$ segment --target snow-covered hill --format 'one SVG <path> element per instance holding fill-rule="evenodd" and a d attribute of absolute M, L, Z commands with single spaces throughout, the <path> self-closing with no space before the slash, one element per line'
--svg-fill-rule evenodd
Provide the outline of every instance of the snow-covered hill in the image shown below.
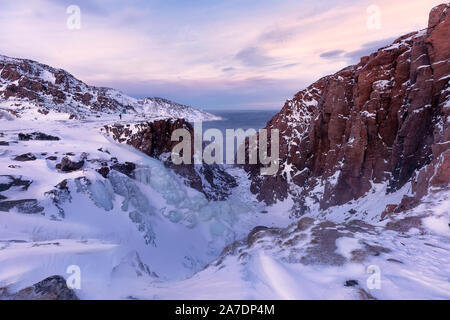
<path fill-rule="evenodd" d="M 380 222 L 378 217 L 386 202 L 401 198 L 407 190 L 401 190 L 385 199 L 378 193 L 370 194 L 358 200 L 359 207 L 369 214 L 348 216 L 350 205 L 331 208 L 325 221 L 319 208 L 299 221 L 289 215 L 292 199 L 267 207 L 250 193 L 250 181 L 241 168 L 226 168 L 237 180 L 237 185 L 226 200 L 209 202 L 205 195 L 185 183 L 184 178 L 155 158 L 150 157 L 126 144 L 118 143 L 100 129 L 105 121 L 2 121 L 0 135 L 0 299 L 45 298 L 56 296 L 63 298 L 75 295 L 82 299 L 275 299 L 328 298 L 347 299 L 450 298 L 449 269 L 450 256 L 449 195 L 441 192 L 428 197 L 423 205 Z M 75 265 L 81 272 L 81 287 L 69 293 L 62 278 L 68 279 Z M 373 264 L 381 269 L 381 289 L 369 289 L 366 283 L 372 274 L 366 271 Z M 52 130 L 42 134 L 36 133 L 50 122 Z M 45 285 L 51 290 L 37 294 L 35 288 Z"/>
<path fill-rule="evenodd" d="M 203 118 L 204 114 L 159 98 L 136 100 L 111 89 L 89 87 L 65 72 L 25 60 L 2 58 L 0 64 L 2 108 L 0 115 L 0 299 L 43 299 L 47 298 L 120 299 L 450 299 L 450 208 L 449 91 L 450 55 L 448 37 L 450 4 L 444 4 L 431 11 L 429 30 L 401 38 L 392 45 L 362 59 L 361 64 L 325 78 L 295 96 L 268 125 L 282 132 L 281 154 L 284 168 L 278 176 L 262 178 L 240 167 L 176 166 L 167 159 L 173 144 L 171 133 L 178 128 L 193 129 L 186 121 L 155 118 L 181 117 Z M 74 270 L 79 270 L 80 286 L 71 291 L 65 283 Z M 118 112 L 128 111 L 122 123 L 118 123 Z M 391 176 L 401 183 L 392 189 Z M 153 119 L 141 120 L 146 112 Z"/>
<path fill-rule="evenodd" d="M 260 223 L 270 225 L 279 218 L 287 224 L 289 218 L 261 213 L 263 207 L 247 191 L 246 175 L 226 201 L 209 201 L 205 195 L 186 184 L 185 179 L 166 167 L 160 160 L 150 157 L 127 145 L 116 142 L 101 130 L 104 120 L 86 122 L 77 120 L 52 121 L 51 136 L 32 133 L 42 129 L 48 121 L 29 121 L 25 130 L 16 127 L 20 122 L 0 120 L 2 124 L 0 136 L 0 220 L 0 300 L 2 287 L 14 292 L 54 275 L 67 276 L 66 270 L 69 265 L 78 265 L 82 271 L 82 289 L 76 292 L 80 298 L 126 298 L 143 286 L 184 279 L 198 272 L 219 255 L 225 246 L 242 237 Z M 241 173 L 241 169 L 231 169 Z"/>
<path fill-rule="evenodd" d="M 0 55 L 0 117 L 12 119 L 19 117 L 26 119 L 42 118 L 47 119 L 56 119 L 106 117 L 117 117 L 121 113 L 126 113 L 131 116 L 143 118 L 183 118 L 189 121 L 207 121 L 220 120 L 220 118 L 209 113 L 195 108 L 183 105 L 162 98 L 153 98 L 137 99 L 126 95 L 119 91 L 109 88 L 90 86 L 77 79 L 65 70 L 55 68 L 30 60 L 10 58 Z"/>

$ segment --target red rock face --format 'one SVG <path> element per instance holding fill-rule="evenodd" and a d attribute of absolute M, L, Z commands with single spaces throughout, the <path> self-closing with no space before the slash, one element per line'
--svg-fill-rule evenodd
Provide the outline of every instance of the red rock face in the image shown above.
<path fill-rule="evenodd" d="M 122 125 L 106 125 L 103 130 L 115 140 L 121 143 L 125 143 L 150 156 L 161 160 L 165 166 L 172 169 L 177 174 L 185 178 L 186 184 L 191 187 L 203 193 L 208 200 L 217 200 L 221 201 L 227 199 L 231 192 L 237 185 L 235 178 L 233 177 L 217 165 L 210 165 L 204 164 L 197 166 L 193 164 L 187 164 L 175 165 L 171 160 L 170 154 L 174 146 L 180 142 L 171 140 L 173 132 L 178 129 L 186 129 L 191 134 L 191 163 L 193 163 L 194 147 L 194 130 L 191 124 L 183 119 L 167 119 L 141 123 Z"/>
<path fill-rule="evenodd" d="M 158 157 L 165 153 L 170 153 L 172 149 L 178 142 L 171 141 L 172 133 L 177 129 L 185 129 L 191 132 L 191 137 L 193 137 L 193 128 L 189 123 L 182 119 L 176 120 L 157 120 L 157 121 L 123 125 L 105 126 L 106 133 L 111 135 L 115 140 L 121 143 L 126 143 L 146 154 L 153 157 Z M 191 144 L 193 147 L 193 142 Z"/>
<path fill-rule="evenodd" d="M 372 183 L 389 182 L 389 192 L 397 190 L 408 182 L 419 169 L 423 168 L 418 175 L 416 186 L 417 197 L 423 196 L 430 185 L 449 186 L 449 159 L 450 133 L 448 119 L 450 111 L 450 16 L 450 4 L 443 4 L 433 9 L 430 15 L 429 28 L 420 32 L 411 33 L 398 39 L 390 46 L 381 49 L 367 57 L 362 57 L 359 64 L 344 69 L 333 75 L 326 76 L 288 100 L 280 112 L 268 122 L 266 129 L 280 129 L 280 172 L 274 177 L 261 177 L 257 166 L 245 166 L 252 179 L 252 192 L 256 193 L 259 199 L 269 204 L 285 199 L 290 192 L 296 200 L 297 213 L 301 214 L 308 210 L 304 202 L 306 197 L 316 197 L 322 209 L 342 204 L 365 195 L 371 188 Z M 288 183 L 286 175 L 282 172 L 286 163 L 293 165 L 292 183 Z M 319 193 L 312 191 L 322 189 Z"/>

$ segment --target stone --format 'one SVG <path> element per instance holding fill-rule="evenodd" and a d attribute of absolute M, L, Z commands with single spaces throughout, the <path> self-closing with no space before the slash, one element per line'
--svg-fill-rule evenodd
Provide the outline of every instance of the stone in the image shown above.
<path fill-rule="evenodd" d="M 84 160 L 78 161 L 80 162 L 75 162 L 71 161 L 68 157 L 64 157 L 59 164 L 56 165 L 56 168 L 64 172 L 71 172 L 79 170 L 84 166 Z"/>
<path fill-rule="evenodd" d="M 31 161 L 35 161 L 37 159 L 36 156 L 31 153 L 27 153 L 15 157 L 14 160 L 17 161 L 24 162 Z"/>
<path fill-rule="evenodd" d="M 202 164 L 197 170 L 194 164 L 188 164 L 174 165 L 171 160 L 170 155 L 172 148 L 179 142 L 171 140 L 172 133 L 178 129 L 185 129 L 189 131 L 192 139 L 194 137 L 192 125 L 183 119 L 169 119 L 165 120 L 158 120 L 151 122 L 145 122 L 131 125 L 131 124 L 124 125 L 118 124 L 104 126 L 103 131 L 117 142 L 130 145 L 149 156 L 163 161 L 164 165 L 185 179 L 187 185 L 203 193 L 208 200 L 217 201 L 226 200 L 233 190 L 237 185 L 236 179 L 229 174 L 218 165 L 212 165 Z M 132 167 L 117 163 L 110 168 L 121 172 L 134 179 Z M 193 163 L 193 141 L 191 141 L 192 150 L 191 151 L 192 159 L 191 163 Z"/>
<path fill-rule="evenodd" d="M 38 132 L 34 132 L 30 134 L 19 133 L 18 136 L 19 140 L 22 141 L 38 140 L 45 141 L 58 141 L 61 139 L 60 138 L 55 136 L 44 134 L 46 133 Z"/>
<path fill-rule="evenodd" d="M 135 175 L 134 170 L 135 172 L 136 166 L 136 164 L 130 162 L 126 162 L 124 163 L 118 163 L 111 166 L 111 169 L 115 170 L 129 177 L 134 179 Z"/>
<path fill-rule="evenodd" d="M 40 213 L 44 211 L 44 208 L 40 206 L 37 200 L 35 199 L 26 199 L 22 200 L 16 200 L 4 201 L 0 201 L 0 211 L 6 212 L 10 212 L 12 209 L 16 210 L 20 213 L 27 214 L 35 214 Z"/>
<path fill-rule="evenodd" d="M 30 180 L 22 179 L 22 176 L 4 175 L 0 175 L 0 192 L 6 191 L 12 188 L 15 188 L 20 190 L 21 191 L 26 191 L 32 183 L 34 181 Z"/>
<path fill-rule="evenodd" d="M 351 287 L 358 286 L 359 284 L 357 280 L 347 280 L 344 285 L 346 287 Z"/>
<path fill-rule="evenodd" d="M 79 299 L 73 290 L 68 288 L 66 281 L 63 277 L 59 276 L 51 276 L 31 286 L 21 290 L 15 293 L 11 293 L 8 288 L 0 288 L 0 299 L 17 300 L 79 300 Z"/>
<path fill-rule="evenodd" d="M 110 171 L 109 167 L 103 167 L 97 170 L 97 172 L 105 178 L 107 178 L 108 175 Z"/>

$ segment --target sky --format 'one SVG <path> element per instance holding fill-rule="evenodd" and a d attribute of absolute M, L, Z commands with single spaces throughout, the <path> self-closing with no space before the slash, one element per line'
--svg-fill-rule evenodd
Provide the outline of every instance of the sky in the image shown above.
<path fill-rule="evenodd" d="M 67 71 L 88 84 L 115 88 L 135 97 L 158 96 L 205 109 L 280 109 L 286 100 L 316 80 L 352 64 L 358 63 L 360 58 L 391 42 L 403 34 L 426 28 L 430 9 L 444 0 L 380 0 L 376 1 L 334 0 L 131 0 L 0 0 L 0 54 L 13 57 L 32 59 Z M 73 5 L 80 7 L 79 18 L 66 10 Z M 79 28 L 73 28 L 73 21 L 80 21 Z"/>

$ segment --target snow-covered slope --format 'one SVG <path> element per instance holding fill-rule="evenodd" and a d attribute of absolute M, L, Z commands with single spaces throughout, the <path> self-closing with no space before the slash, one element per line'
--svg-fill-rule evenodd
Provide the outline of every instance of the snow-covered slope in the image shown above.
<path fill-rule="evenodd" d="M 272 224 L 278 218 L 261 213 L 262 207 L 245 190 L 245 180 L 226 201 L 208 201 L 204 194 L 186 185 L 183 179 L 158 160 L 147 156 L 131 147 L 117 143 L 99 130 L 103 122 L 89 122 L 74 120 L 52 122 L 52 140 L 30 140 L 24 135 L 19 139 L 18 133 L 31 133 L 41 129 L 45 121 L 22 122 L 18 121 L 2 121 L 1 141 L 5 142 L 0 147 L 0 288 L 21 289 L 55 274 L 66 277 L 67 266 L 76 265 L 82 269 L 83 288 L 76 294 L 82 298 L 99 298 L 103 297 L 126 298 L 133 293 L 135 283 L 151 284 L 184 279 L 199 271 L 219 255 L 223 247 L 244 236 L 259 223 Z M 81 167 L 57 166 L 65 156 Z M 108 173 L 103 175 L 102 168 L 112 168 Z M 130 288 L 123 290 L 122 286 L 129 281 Z M 280 221 L 287 223 L 288 218 L 279 217 Z M 110 292 L 112 285 L 119 286 Z"/>
<path fill-rule="evenodd" d="M 402 190 L 386 199 L 371 193 L 357 201 L 362 211 L 368 214 L 352 215 L 346 206 L 330 208 L 325 219 L 319 207 L 311 207 L 310 215 L 297 221 L 288 214 L 294 202 L 291 198 L 269 207 L 257 201 L 250 191 L 250 182 L 241 168 L 228 168 L 227 172 L 238 179 L 238 185 L 226 201 L 208 201 L 204 194 L 186 185 L 183 179 L 157 159 L 149 157 L 130 146 L 116 142 L 99 129 L 105 124 L 103 120 L 95 121 L 64 120 L 52 122 L 51 136 L 33 133 L 43 128 L 49 121 L 2 121 L 0 141 L 0 298 L 24 298 L 24 289 L 55 275 L 68 279 L 75 265 L 81 272 L 81 288 L 73 291 L 80 299 L 208 299 L 213 298 L 236 299 L 314 299 L 433 298 L 450 299 L 450 274 L 449 193 L 441 192 L 427 198 L 423 205 L 380 222 L 379 211 L 387 203 L 409 191 Z M 372 274 L 366 271 L 369 266 L 379 267 L 381 272 L 381 289 L 370 289 L 366 282 Z M 62 161 L 66 157 L 71 161 Z"/>
<path fill-rule="evenodd" d="M 136 99 L 114 89 L 87 85 L 62 69 L 58 69 L 30 60 L 10 58 L 0 55 L 0 117 L 11 119 L 18 117 L 29 119 L 37 118 L 52 119 L 85 118 L 114 116 L 118 117 L 119 113 L 125 113 L 142 118 L 183 118 L 189 121 L 208 121 L 221 119 L 207 112 L 160 98 L 154 98 Z"/>
<path fill-rule="evenodd" d="M 189 106 L 184 105 L 165 99 L 157 97 L 151 98 L 145 98 L 138 101 L 139 105 L 139 110 L 145 114 L 150 114 L 157 115 L 161 117 L 176 118 L 183 118 L 191 122 L 197 120 L 209 121 L 220 120 L 221 118 L 217 116 L 213 115 L 202 110 L 193 108 Z"/>
<path fill-rule="evenodd" d="M 354 66 L 328 77 L 296 95 L 267 126 L 281 129 L 283 170 L 277 177 L 249 177 L 242 168 L 224 166 L 216 170 L 169 165 L 166 158 L 172 149 L 171 132 L 178 128 L 190 128 L 184 120 L 143 121 L 138 112 L 159 113 L 154 118 L 165 117 L 166 100 L 158 99 L 135 100 L 110 89 L 88 87 L 66 73 L 28 61 L 4 58 L 1 66 L 2 96 L 7 100 L 0 121 L 0 299 L 60 297 L 134 299 L 450 299 L 450 215 L 449 84 L 450 62 L 448 40 L 450 3 L 432 10 L 428 31 L 402 37 L 392 45 L 362 59 L 360 66 Z M 82 287 L 70 291 L 63 283 L 78 268 Z M 127 108 L 126 117 L 117 124 L 117 112 Z M 40 295 L 35 289 L 50 285 L 50 291 Z M 274 200 L 273 193 L 281 193 L 281 197 L 266 204 L 257 200 Z M 391 176 L 400 183 L 393 189 Z M 178 110 L 192 111 L 176 104 Z M 76 119 L 67 120 L 69 112 Z"/>

